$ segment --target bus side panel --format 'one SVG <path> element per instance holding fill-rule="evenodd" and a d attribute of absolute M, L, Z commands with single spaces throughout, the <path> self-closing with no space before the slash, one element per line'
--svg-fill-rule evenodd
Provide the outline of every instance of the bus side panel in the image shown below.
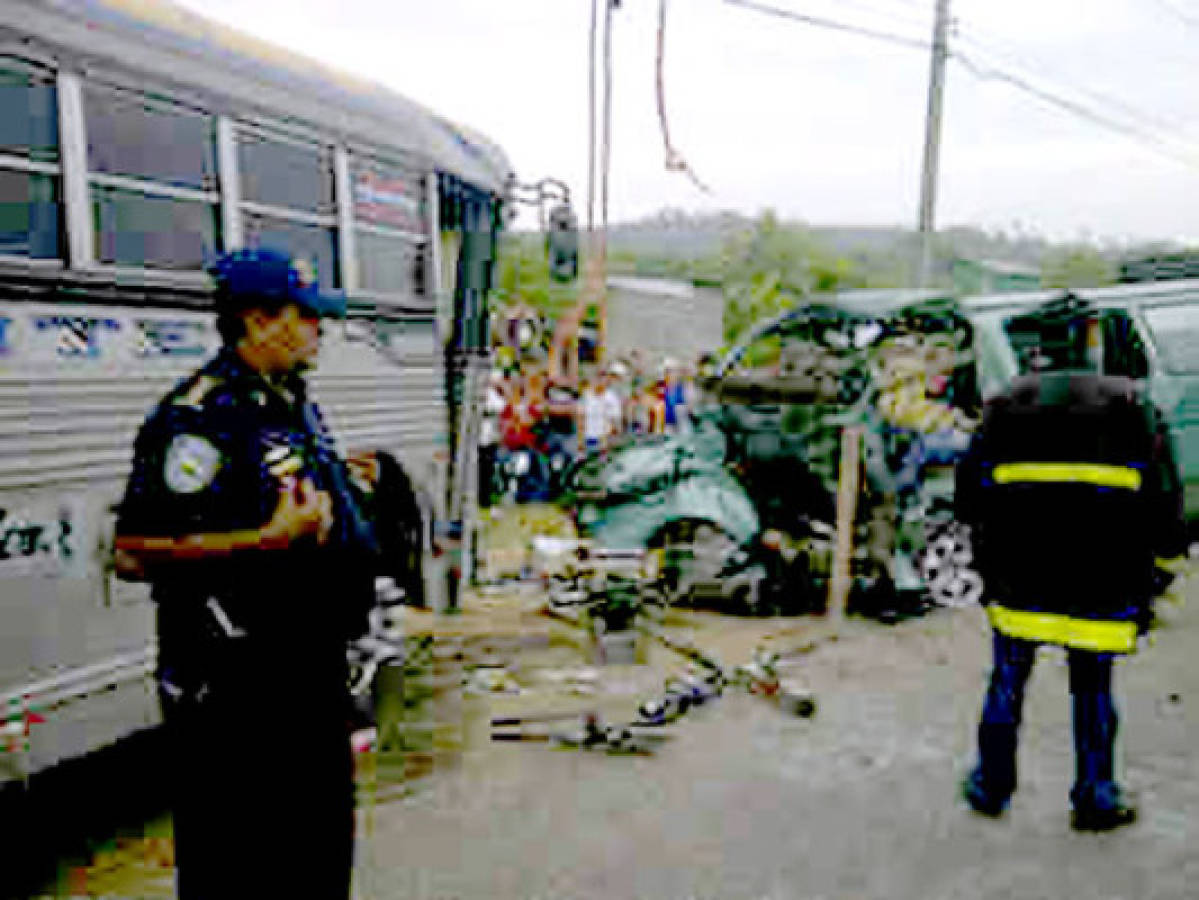
<path fill-rule="evenodd" d="M 158 711 L 150 675 L 154 668 L 153 609 L 146 586 L 117 582 L 108 566 L 115 512 L 128 473 L 134 435 L 153 403 L 214 349 L 216 337 L 207 318 L 194 313 L 119 310 L 104 306 L 0 303 L 0 317 L 6 322 L 0 360 L 0 618 L 5 653 L 0 654 L 0 694 L 11 722 L 33 711 L 46 721 L 29 724 L 29 752 L 9 753 L 0 780 L 35 772 L 68 758 L 83 755 L 157 722 Z"/>
<path fill-rule="evenodd" d="M 19 303 L 0 304 L 0 317 L 8 321 L 0 363 L 0 638 L 0 696 L 7 714 L 38 713 L 46 722 L 30 725 L 29 752 L 4 754 L 0 783 L 97 749 L 160 721 L 152 674 L 155 662 L 154 609 L 145 585 L 120 582 L 109 571 L 115 511 L 128 474 L 134 436 L 149 410 L 174 384 L 212 356 L 219 344 L 210 314 L 182 311 Z M 342 450 L 387 449 L 400 458 L 417 488 L 431 494 L 434 443 L 444 409 L 439 357 L 434 352 L 432 323 L 416 323 L 397 330 L 387 347 L 351 338 L 352 328 L 339 323 L 328 326 L 312 387 Z"/>

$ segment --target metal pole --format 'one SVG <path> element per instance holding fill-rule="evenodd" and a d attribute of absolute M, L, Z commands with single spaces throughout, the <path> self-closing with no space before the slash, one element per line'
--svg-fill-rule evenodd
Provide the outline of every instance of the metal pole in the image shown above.
<path fill-rule="evenodd" d="M 918 229 L 920 237 L 920 266 L 918 276 L 918 287 L 926 287 L 931 279 L 932 253 L 932 242 L 935 226 L 935 207 L 938 172 L 943 90 L 945 67 L 948 54 L 947 35 L 949 16 L 949 0 L 937 0 L 933 39 L 924 149 Z"/>
<path fill-rule="evenodd" d="M 607 234 L 609 203 L 609 182 L 611 143 L 612 58 L 611 47 L 612 13 L 619 0 L 608 0 L 605 12 L 604 43 L 604 96 L 601 162 L 601 213 L 599 255 L 599 301 L 598 306 L 599 330 L 596 352 L 596 361 L 601 364 L 605 360 L 607 333 Z"/>
<path fill-rule="evenodd" d="M 596 40 L 598 0 L 592 0 L 589 39 L 588 148 L 588 185 L 587 208 L 587 233 L 589 242 L 594 226 L 595 186 L 595 132 L 596 110 Z"/>

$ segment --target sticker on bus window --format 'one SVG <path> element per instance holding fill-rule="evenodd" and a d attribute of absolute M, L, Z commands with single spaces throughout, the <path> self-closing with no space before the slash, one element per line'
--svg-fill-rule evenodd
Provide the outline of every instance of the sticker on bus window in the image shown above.
<path fill-rule="evenodd" d="M 0 316 L 0 357 L 4 357 L 10 355 L 10 346 L 12 319 L 4 316 Z"/>

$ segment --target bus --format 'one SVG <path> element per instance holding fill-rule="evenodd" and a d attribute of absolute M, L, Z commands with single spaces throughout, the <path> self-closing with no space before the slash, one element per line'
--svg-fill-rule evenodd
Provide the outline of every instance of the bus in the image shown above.
<path fill-rule="evenodd" d="M 220 252 L 244 246 L 273 246 L 309 261 L 322 284 L 346 292 L 346 320 L 327 329 L 312 385 L 343 451 L 388 450 L 401 461 L 436 516 L 443 510 L 452 431 L 447 401 L 457 345 L 483 310 L 511 166 L 498 145 L 405 97 L 232 30 L 163 0 L 5 0 L 0 7 L 0 711 L 0 789 L 156 727 L 154 611 L 146 586 L 116 581 L 112 569 L 112 531 L 137 429 L 155 401 L 217 349 L 207 267 Z"/>

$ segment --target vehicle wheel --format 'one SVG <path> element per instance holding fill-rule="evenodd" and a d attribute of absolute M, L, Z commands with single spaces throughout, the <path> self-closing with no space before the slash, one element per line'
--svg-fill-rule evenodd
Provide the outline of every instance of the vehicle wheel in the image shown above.
<path fill-rule="evenodd" d="M 716 581 L 727 559 L 736 549 L 735 541 L 722 529 L 708 521 L 684 520 L 666 525 L 650 543 L 650 547 L 665 550 L 663 580 L 670 604 L 692 600 L 697 584 Z"/>
<path fill-rule="evenodd" d="M 929 589 L 932 600 L 942 606 L 954 608 L 958 608 L 975 605 L 981 601 L 984 587 L 982 578 L 974 571 L 967 569 L 958 569 L 940 580 L 931 584 Z"/>

